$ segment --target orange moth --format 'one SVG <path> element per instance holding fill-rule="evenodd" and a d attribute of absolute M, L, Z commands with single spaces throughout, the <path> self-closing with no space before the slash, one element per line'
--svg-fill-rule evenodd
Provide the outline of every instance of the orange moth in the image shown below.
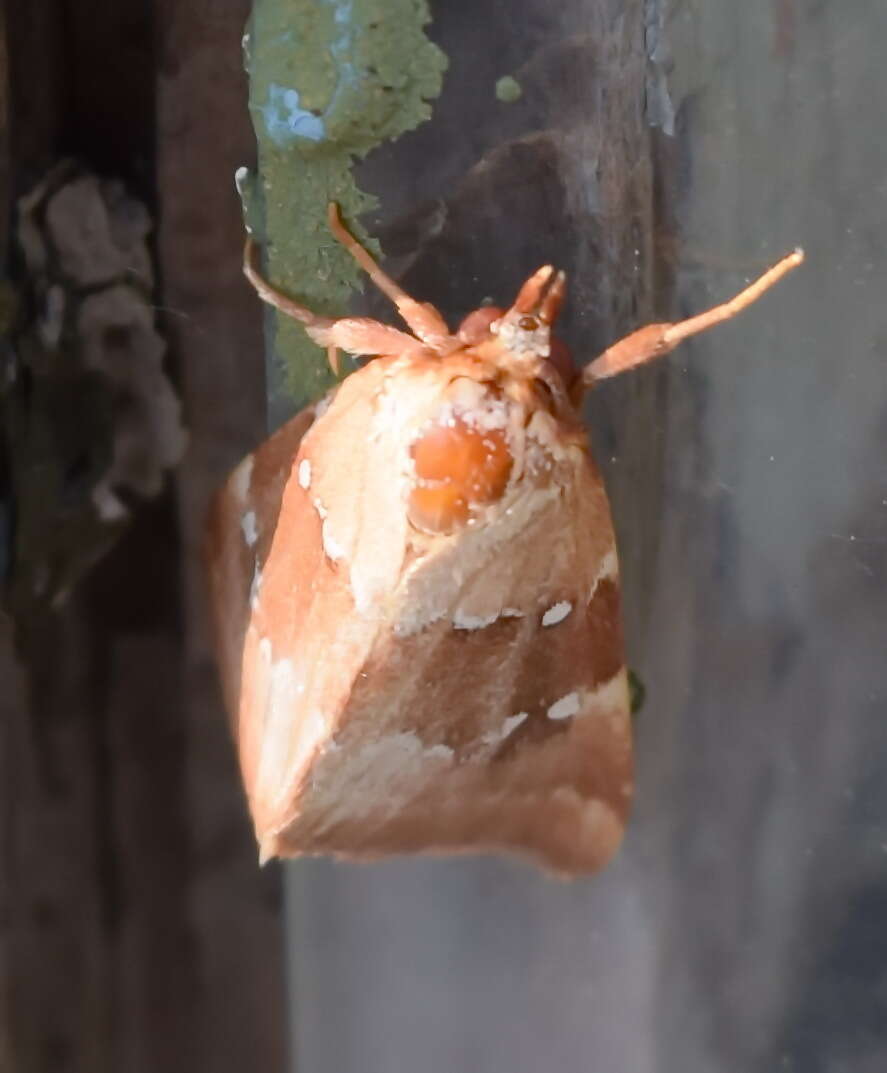
<path fill-rule="evenodd" d="M 585 388 L 669 351 L 682 340 L 740 312 L 803 259 L 801 250 L 790 254 L 730 302 L 681 323 L 648 325 L 614 344 L 579 373 L 571 370 L 551 333 L 564 296 L 565 276 L 546 265 L 530 276 L 509 309 L 479 308 L 453 334 L 435 308 L 409 297 L 350 235 L 331 204 L 329 227 L 401 314 L 408 332 L 366 318 L 320 318 L 259 277 L 248 242 L 244 270 L 261 298 L 301 322 L 337 368 L 336 351 L 375 357 L 283 427 L 238 466 L 215 498 L 206 547 L 219 661 L 262 860 L 315 853 L 366 858 L 401 852 L 516 852 L 564 875 L 593 871 L 610 859 L 622 837 L 633 789 L 630 710 L 620 617 L 618 563 L 609 506 L 577 409 Z"/>

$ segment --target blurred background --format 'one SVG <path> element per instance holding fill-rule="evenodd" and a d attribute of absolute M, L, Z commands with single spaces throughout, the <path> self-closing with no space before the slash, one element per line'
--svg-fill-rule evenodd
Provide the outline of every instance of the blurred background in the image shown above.
<path fill-rule="evenodd" d="M 887 320 L 887 142 L 880 136 L 887 9 L 875 0 L 842 7 L 805 0 L 539 0 L 431 2 L 428 35 L 449 62 L 429 121 L 369 150 L 353 168 L 358 188 L 379 200 L 362 218 L 406 287 L 454 320 L 485 297 L 506 298 L 533 267 L 550 259 L 571 275 L 564 335 L 582 362 L 642 322 L 691 314 L 721 300 L 797 244 L 808 263 L 751 311 L 650 368 L 600 387 L 587 404 L 590 433 L 609 490 L 620 548 L 629 660 L 648 690 L 636 724 L 637 800 L 624 850 L 601 876 L 563 885 L 509 860 L 398 860 L 365 867 L 310 860 L 258 870 L 209 650 L 198 556 L 201 521 L 212 488 L 239 457 L 310 395 L 311 378 L 240 278 L 241 210 L 231 177 L 244 164 L 283 184 L 280 202 L 301 213 L 324 155 L 294 139 L 275 143 L 242 68 L 248 2 L 10 0 L 1 26 L 0 185 L 8 210 L 1 235 L 8 267 L 0 537 L 8 613 L 0 619 L 0 1068 L 14 1073 L 208 1071 L 563 1073 L 878 1073 L 887 1067 Z M 256 0 L 250 73 L 255 91 L 281 56 L 264 45 L 326 0 Z M 84 316 L 85 300 L 121 281 L 140 302 L 126 337 Z M 89 209 L 110 237 L 103 276 L 88 277 L 97 251 L 61 242 Z M 108 390 L 112 354 L 131 347 L 151 374 Z M 260 205 L 267 236 L 283 247 L 287 217 Z M 86 381 L 45 358 L 71 342 Z M 375 0 L 378 19 L 402 17 L 400 0 Z M 96 436 L 50 435 L 67 417 Z M 360 26 L 367 2 L 334 8 Z M 125 193 L 89 184 L 89 176 L 119 179 Z M 369 292 L 354 307 L 389 317 Z M 51 170 L 72 157 L 79 171 Z"/>

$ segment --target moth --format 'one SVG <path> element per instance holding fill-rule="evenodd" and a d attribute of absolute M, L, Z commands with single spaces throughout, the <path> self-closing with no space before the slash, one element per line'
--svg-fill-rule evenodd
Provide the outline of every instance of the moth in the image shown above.
<path fill-rule="evenodd" d="M 632 793 L 631 726 L 620 614 L 618 560 L 608 501 L 577 410 L 585 389 L 668 352 L 679 342 L 739 313 L 803 259 L 795 250 L 729 302 L 683 322 L 648 325 L 616 343 L 578 372 L 552 333 L 565 293 L 565 274 L 545 265 L 528 278 L 509 308 L 482 307 L 467 316 L 453 334 L 436 308 L 408 296 L 354 239 L 331 204 L 329 228 L 401 314 L 409 332 L 362 317 L 321 318 L 261 278 L 248 240 L 244 268 L 259 297 L 302 323 L 336 369 L 338 350 L 372 359 L 273 435 L 235 469 L 213 502 L 206 548 L 219 661 L 262 861 L 315 853 L 368 859 L 394 853 L 514 852 L 564 876 L 594 871 L 608 860 L 621 842 Z"/>

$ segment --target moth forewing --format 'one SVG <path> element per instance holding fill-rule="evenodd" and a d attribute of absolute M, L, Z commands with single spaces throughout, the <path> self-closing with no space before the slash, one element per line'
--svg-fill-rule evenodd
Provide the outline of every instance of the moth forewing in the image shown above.
<path fill-rule="evenodd" d="M 403 492 L 391 477 L 404 454 L 403 429 L 419 424 L 402 412 L 402 424 L 384 426 L 385 361 L 378 362 L 370 388 L 357 373 L 302 441 L 286 491 L 273 547 L 247 637 L 245 667 L 259 668 L 244 685 L 245 724 L 264 723 L 264 741 L 253 776 L 253 808 L 264 855 L 325 852 L 370 857 L 389 852 L 509 849 L 531 855 L 550 868 L 566 872 L 596 868 L 616 846 L 630 795 L 630 735 L 617 603 L 600 601 L 602 586 L 614 586 L 615 561 L 612 531 L 602 486 L 569 427 L 560 446 L 549 427 L 543 443 L 531 442 L 523 476 L 478 523 L 447 535 L 416 532 L 407 523 Z M 339 447 L 360 434 L 367 468 L 385 474 L 396 495 L 355 466 L 351 478 L 324 482 L 324 474 L 340 474 Z M 382 530 L 386 539 L 370 565 L 359 555 L 363 542 Z M 331 523 L 341 540 L 332 556 L 322 528 Z M 306 460 L 310 463 L 311 484 L 297 480 Z M 420 412 L 429 399 L 426 384 L 416 400 Z M 376 404 L 364 407 L 355 394 L 373 396 Z M 557 621 L 543 624 L 554 607 Z"/>
<path fill-rule="evenodd" d="M 207 517 L 203 551 L 206 565 L 212 628 L 226 705 L 236 724 L 239 710 L 244 638 L 262 581 L 262 573 L 270 551 L 285 486 L 291 477 L 292 463 L 302 438 L 314 422 L 316 406 L 308 406 L 242 461 L 215 495 Z"/>

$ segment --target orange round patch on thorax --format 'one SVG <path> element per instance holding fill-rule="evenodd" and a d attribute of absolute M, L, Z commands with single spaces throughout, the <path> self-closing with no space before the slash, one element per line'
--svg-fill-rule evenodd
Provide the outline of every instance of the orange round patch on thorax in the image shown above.
<path fill-rule="evenodd" d="M 493 503 L 502 496 L 508 483 L 513 461 L 503 428 L 483 429 L 473 428 L 460 418 L 453 418 L 446 424 L 435 425 L 412 444 L 411 450 L 416 480 L 408 499 L 410 522 L 419 529 L 436 533 L 448 532 L 467 522 L 474 507 Z"/>

